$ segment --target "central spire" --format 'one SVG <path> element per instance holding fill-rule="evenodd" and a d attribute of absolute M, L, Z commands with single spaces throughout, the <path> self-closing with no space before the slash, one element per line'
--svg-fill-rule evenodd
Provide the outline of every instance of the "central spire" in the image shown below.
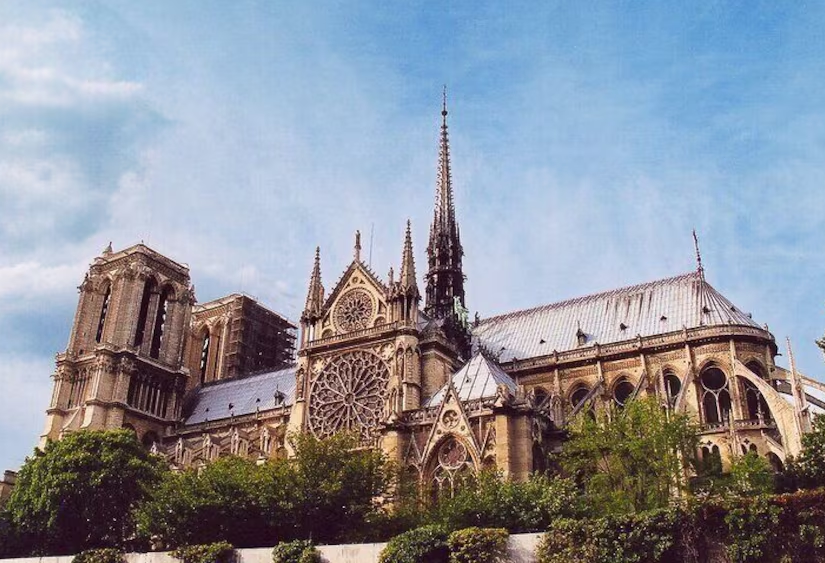
<path fill-rule="evenodd" d="M 455 216 L 455 209 L 451 173 L 449 140 L 447 122 L 446 86 L 444 87 L 442 107 L 442 122 L 439 141 L 439 152 L 434 212 L 427 251 L 428 255 L 428 268 L 425 312 L 432 318 L 455 318 L 457 312 L 465 308 L 464 278 L 462 267 L 463 250 L 460 241 L 460 235 Z"/>

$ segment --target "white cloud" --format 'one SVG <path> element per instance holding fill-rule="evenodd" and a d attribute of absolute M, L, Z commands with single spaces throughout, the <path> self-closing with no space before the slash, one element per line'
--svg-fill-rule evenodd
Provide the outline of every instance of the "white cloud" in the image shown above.
<path fill-rule="evenodd" d="M 51 396 L 52 382 L 49 376 L 54 370 L 53 362 L 47 358 L 34 357 L 4 356 L 0 365 L 0 381 L 5 389 L 14 391 L 0 393 L 0 434 L 3 438 L 2 459 L 0 469 L 17 469 L 32 452 L 39 439 L 44 423 L 44 412 L 47 407 Z"/>

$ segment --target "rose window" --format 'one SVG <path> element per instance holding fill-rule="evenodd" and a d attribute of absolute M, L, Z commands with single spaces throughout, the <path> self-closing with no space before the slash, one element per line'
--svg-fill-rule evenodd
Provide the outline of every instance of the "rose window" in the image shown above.
<path fill-rule="evenodd" d="M 373 316 L 374 310 L 373 300 L 370 293 L 363 289 L 357 288 L 347 292 L 342 296 L 337 305 L 335 311 L 335 322 L 339 329 L 345 332 L 350 332 L 367 328 Z"/>
<path fill-rule="evenodd" d="M 384 411 L 385 390 L 389 377 L 388 368 L 379 356 L 365 351 L 354 351 L 342 354 L 331 360 L 312 382 L 309 405 L 309 422 L 312 432 L 318 437 L 327 437 L 342 431 L 358 431 L 364 441 L 370 441 Z"/>

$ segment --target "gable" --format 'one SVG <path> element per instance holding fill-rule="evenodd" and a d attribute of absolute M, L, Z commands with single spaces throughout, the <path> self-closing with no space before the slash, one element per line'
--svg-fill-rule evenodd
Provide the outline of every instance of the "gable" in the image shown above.
<path fill-rule="evenodd" d="M 345 272 L 324 304 L 320 322 L 320 337 L 322 338 L 359 331 L 386 323 L 388 316 L 387 298 L 388 288 L 365 265 L 358 261 L 354 261 Z"/>

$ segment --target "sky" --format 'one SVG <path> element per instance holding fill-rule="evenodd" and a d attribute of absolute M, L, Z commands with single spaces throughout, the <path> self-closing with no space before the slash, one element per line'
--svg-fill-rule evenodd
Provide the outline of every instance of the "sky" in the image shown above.
<path fill-rule="evenodd" d="M 323 283 L 329 291 L 351 260 L 355 230 L 362 230 L 366 258 L 381 276 L 400 261 L 406 219 L 410 219 L 420 277 L 434 196 L 442 87 L 447 84 L 453 179 L 465 258 L 467 305 L 483 317 L 695 270 L 692 230 L 697 230 L 708 282 L 773 332 L 787 367 L 786 337 L 791 337 L 798 370 L 822 380 L 825 375 L 822 354 L 813 342 L 825 333 L 825 49 L 825 4 L 817 2 L 728 1 L 438 2 L 126 1 L 0 1 L 0 469 L 17 468 L 32 451 L 44 426 L 56 353 L 66 348 L 83 273 L 111 240 L 116 251 L 142 241 L 171 258 L 189 265 L 200 303 L 242 290 L 295 321 L 300 317 L 316 244 L 321 247 Z"/>

